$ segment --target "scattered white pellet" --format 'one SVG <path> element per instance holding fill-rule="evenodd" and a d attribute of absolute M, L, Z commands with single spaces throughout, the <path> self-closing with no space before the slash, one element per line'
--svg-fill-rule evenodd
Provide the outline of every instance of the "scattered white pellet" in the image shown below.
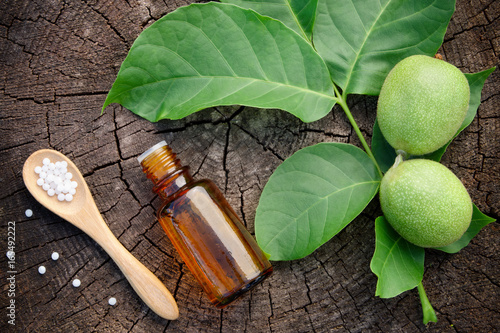
<path fill-rule="evenodd" d="M 33 211 L 31 209 L 27 209 L 25 212 L 26 217 L 28 217 L 28 218 L 33 216 Z"/>
<path fill-rule="evenodd" d="M 75 287 L 79 287 L 81 285 L 81 281 L 78 279 L 74 279 L 72 283 L 73 286 Z"/>
<path fill-rule="evenodd" d="M 35 166 L 35 172 L 40 176 L 37 180 L 37 185 L 41 186 L 46 191 L 49 196 L 57 195 L 57 199 L 60 201 L 72 201 L 76 192 L 76 188 L 78 185 L 76 181 L 72 181 L 73 174 L 66 169 L 68 165 L 66 161 L 61 161 L 51 162 L 49 158 L 44 158 L 42 162 L 42 166 Z"/>
<path fill-rule="evenodd" d="M 108 304 L 112 306 L 116 305 L 117 300 L 115 299 L 117 298 L 111 297 L 110 299 L 109 297 Z"/>
<path fill-rule="evenodd" d="M 46 273 L 46 269 L 45 266 L 40 266 L 38 269 L 39 274 L 43 274 L 42 275 Z"/>
<path fill-rule="evenodd" d="M 59 253 L 57 252 L 53 252 L 51 256 L 52 260 L 56 261 L 57 260 L 59 259 Z"/>

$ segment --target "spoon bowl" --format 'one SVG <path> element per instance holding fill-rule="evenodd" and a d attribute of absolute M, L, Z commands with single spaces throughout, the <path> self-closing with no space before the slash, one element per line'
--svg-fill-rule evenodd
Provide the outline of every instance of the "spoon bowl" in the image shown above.
<path fill-rule="evenodd" d="M 23 168 L 23 180 L 30 193 L 45 207 L 66 220 L 70 217 L 78 214 L 85 205 L 87 200 L 91 197 L 88 187 L 83 177 L 74 163 L 64 155 L 57 151 L 48 149 L 43 149 L 32 154 L 26 161 Z M 68 163 L 67 170 L 73 174 L 73 181 L 77 182 L 77 192 L 74 196 L 72 202 L 63 201 L 59 201 L 56 196 L 50 197 L 44 189 L 36 183 L 39 176 L 34 170 L 36 166 L 43 166 L 43 158 L 49 158 L 51 162 L 60 161 L 65 161 Z M 75 225 L 80 228 L 80 225 Z M 72 220 L 70 222 L 74 224 Z"/>
<path fill-rule="evenodd" d="M 25 161 L 22 174 L 24 182 L 28 190 L 39 203 L 57 215 L 79 228 L 92 238 L 106 251 L 119 267 L 135 291 L 148 306 L 152 310 L 161 317 L 171 320 L 177 319 L 179 314 L 177 305 L 171 294 L 161 281 L 128 251 L 115 237 L 103 219 L 95 203 L 91 193 L 82 175 L 74 163 L 64 155 L 54 150 L 44 149 L 35 152 Z M 59 201 L 56 196 L 50 197 L 37 182 L 39 175 L 34 171 L 36 166 L 43 166 L 43 158 L 49 158 L 51 162 L 64 161 L 68 163 L 67 170 L 73 174 L 72 180 L 77 182 L 76 193 L 71 201 Z"/>

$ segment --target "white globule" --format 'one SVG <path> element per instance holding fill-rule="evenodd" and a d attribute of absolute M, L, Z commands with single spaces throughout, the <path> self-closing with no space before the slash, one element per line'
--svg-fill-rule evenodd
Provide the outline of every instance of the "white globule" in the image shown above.
<path fill-rule="evenodd" d="M 59 161 L 52 163 L 49 158 L 44 158 L 42 162 L 42 166 L 36 166 L 34 170 L 39 176 L 37 181 L 37 185 L 41 186 L 47 193 L 51 197 L 55 195 L 59 201 L 65 201 L 69 202 L 73 200 L 74 195 L 76 194 L 77 182 L 72 180 L 73 174 L 67 170 L 68 165 L 66 161 Z"/>

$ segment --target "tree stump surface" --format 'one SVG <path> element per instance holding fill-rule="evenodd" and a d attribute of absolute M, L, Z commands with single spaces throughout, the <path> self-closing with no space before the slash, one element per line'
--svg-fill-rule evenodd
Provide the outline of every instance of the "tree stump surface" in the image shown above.
<path fill-rule="evenodd" d="M 451 255 L 432 250 L 426 251 L 426 269 L 423 283 L 440 321 L 424 326 L 417 290 L 413 290 L 391 299 L 375 297 L 376 277 L 369 269 L 374 247 L 374 219 L 381 214 L 377 199 L 373 201 L 358 218 L 330 241 L 306 258 L 289 262 L 274 262 L 274 274 L 236 303 L 220 311 L 211 305 L 156 221 L 155 213 L 160 204 L 135 158 L 152 145 L 162 140 L 169 142 L 184 164 L 191 166 L 194 177 L 213 179 L 253 234 L 255 212 L 262 189 L 277 166 L 299 149 L 320 142 L 347 142 L 360 145 L 342 110 L 337 107 L 323 119 L 306 125 L 284 111 L 234 107 L 221 107 L 204 110 L 181 120 L 150 123 L 118 105 L 111 105 L 101 115 L 101 108 L 122 62 L 135 39 L 143 29 L 164 15 L 189 2 L 185 0 L 96 0 L 86 1 L 8 0 L 0 2 L 0 161 L 2 192 L 0 196 L 1 237 L 1 332 L 388 332 L 492 332 L 500 330 L 500 229 L 497 221 L 486 227 L 459 253 Z M 102 215 L 123 245 L 162 280 L 178 302 L 181 317 L 174 322 L 157 316 L 140 300 L 109 256 L 88 236 L 37 203 L 24 186 L 21 173 L 24 162 L 31 153 L 42 148 L 55 149 L 70 157 L 83 173 Z M 498 218 L 500 210 L 500 75 L 497 69 L 485 83 L 478 113 L 472 124 L 451 144 L 442 161 L 463 181 L 476 205 L 486 214 Z M 446 60 L 468 73 L 482 71 L 498 64 L 500 52 L 500 2 L 492 0 L 459 0 L 440 52 Z M 376 97 L 352 96 L 351 103 L 353 114 L 365 135 L 370 138 L 376 111 Z M 9 296 L 10 283 L 6 255 L 9 222 L 15 222 L 15 296 Z M 8 305 L 15 299 L 15 326 L 8 323 Z M 77 277 L 82 285 L 75 289 L 70 283 Z M 59 261 L 49 259 L 53 251 L 60 253 Z M 38 274 L 40 264 L 48 268 L 45 275 Z M 107 305 L 110 297 L 118 299 L 115 306 Z M 31 218 L 24 216 L 27 208 L 35 212 Z"/>

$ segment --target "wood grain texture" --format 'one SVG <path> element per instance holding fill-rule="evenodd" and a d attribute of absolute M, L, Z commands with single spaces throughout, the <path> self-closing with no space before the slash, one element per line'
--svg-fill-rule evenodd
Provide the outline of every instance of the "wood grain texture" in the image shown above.
<path fill-rule="evenodd" d="M 6 255 L 0 254 L 0 332 L 392 332 L 492 332 L 500 330 L 500 230 L 498 221 L 484 228 L 465 250 L 453 255 L 427 250 L 424 286 L 438 316 L 438 324 L 423 325 L 417 290 L 411 291 L 392 299 L 374 297 L 376 280 L 369 267 L 374 248 L 374 219 L 381 214 L 376 200 L 343 231 L 311 255 L 301 260 L 274 263 L 275 273 L 241 300 L 219 311 L 210 304 L 156 221 L 155 212 L 160 203 L 152 191 L 135 158 L 152 145 L 162 140 L 168 141 L 186 166 L 190 165 L 196 178 L 210 178 L 219 186 L 252 233 L 256 206 L 261 192 L 270 175 L 281 162 L 299 149 L 320 142 L 347 142 L 360 145 L 342 111 L 337 106 L 328 116 L 314 123 L 304 124 L 286 112 L 234 107 L 222 107 L 205 110 L 178 121 L 163 121 L 152 124 L 117 105 L 112 105 L 101 115 L 102 104 L 131 45 L 142 30 L 165 14 L 189 2 L 181 0 L 9 0 L 0 2 L 0 161 L 2 192 L 0 196 L 0 249 L 6 253 L 8 221 L 15 221 L 16 326 L 9 325 L 5 306 L 10 302 Z M 175 321 L 168 321 L 157 316 L 140 300 L 109 256 L 90 238 L 37 203 L 24 186 L 21 171 L 25 160 L 34 151 L 43 148 L 56 149 L 71 158 L 83 174 L 103 216 L 113 233 L 128 250 L 157 276 L 173 294 L 179 305 L 180 317 Z M 500 213 L 500 75 L 497 69 L 485 83 L 477 118 L 449 147 L 442 161 L 464 182 L 477 207 L 497 219 Z M 497 65 L 500 54 L 500 2 L 492 0 L 459 0 L 440 52 L 444 58 L 465 72 L 477 72 Z M 376 97 L 351 96 L 350 104 L 354 116 L 366 136 L 370 137 L 376 109 Z M 81 279 L 82 287 L 74 288 L 70 283 L 75 278 Z M 39 275 L 37 269 L 42 264 L 48 269 L 46 275 Z M 59 261 L 49 259 L 53 250 L 61 254 Z M 35 213 L 30 219 L 23 214 L 28 207 Z M 117 298 L 117 306 L 108 306 L 109 297 Z"/>

